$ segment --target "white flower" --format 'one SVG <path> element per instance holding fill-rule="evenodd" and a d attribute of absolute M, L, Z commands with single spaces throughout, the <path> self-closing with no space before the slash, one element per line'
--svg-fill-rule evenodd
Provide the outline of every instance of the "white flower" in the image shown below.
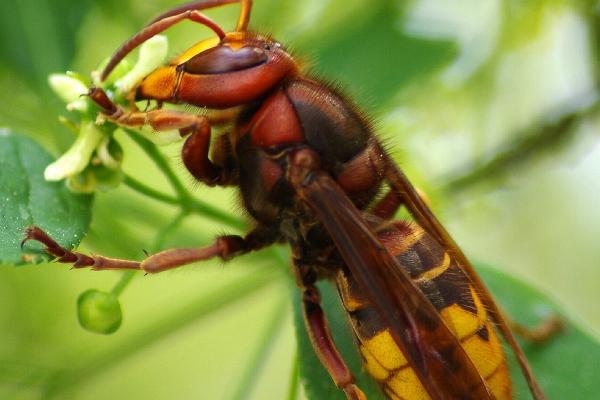
<path fill-rule="evenodd" d="M 99 145 L 104 137 L 104 133 L 98 128 L 94 122 L 87 122 L 81 124 L 80 132 L 77 138 L 70 148 L 57 160 L 53 163 L 47 166 L 44 172 L 44 176 L 47 181 L 58 181 L 77 174 L 84 170 L 88 164 L 93 153 Z"/>
<path fill-rule="evenodd" d="M 120 93 L 125 94 L 129 93 L 140 81 L 157 68 L 165 63 L 168 51 L 168 43 L 167 38 L 161 35 L 157 35 L 144 42 L 140 47 L 139 57 L 133 68 L 124 76 L 115 82 L 115 86 Z"/>
<path fill-rule="evenodd" d="M 87 111 L 87 100 L 81 96 L 88 94 L 89 89 L 83 82 L 68 74 L 51 74 L 48 79 L 49 85 L 60 98 L 67 103 L 67 108 L 69 111 L 76 110 L 83 112 Z"/>

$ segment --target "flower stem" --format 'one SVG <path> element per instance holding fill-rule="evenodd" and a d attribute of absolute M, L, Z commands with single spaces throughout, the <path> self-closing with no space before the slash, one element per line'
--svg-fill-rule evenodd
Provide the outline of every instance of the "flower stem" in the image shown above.
<path fill-rule="evenodd" d="M 134 142 L 139 145 L 142 149 L 153 161 L 165 176 L 177 194 L 177 198 L 172 197 L 158 192 L 152 189 L 130 177 L 125 177 L 125 183 L 131 188 L 152 198 L 173 205 L 178 203 L 183 210 L 190 211 L 225 224 L 238 230 L 243 230 L 246 225 L 242 220 L 209 204 L 195 198 L 187 190 L 154 144 L 133 131 L 126 129 L 124 130 Z"/>
<path fill-rule="evenodd" d="M 111 289 L 111 293 L 116 297 L 118 298 L 123 291 L 129 284 L 135 275 L 135 273 L 138 271 L 133 270 L 129 271 L 123 272 L 120 279 L 115 286 Z"/>
<path fill-rule="evenodd" d="M 186 200 L 190 197 L 190 195 L 165 159 L 153 143 L 144 138 L 136 132 L 129 129 L 124 129 L 124 130 L 132 140 L 138 144 L 146 154 L 150 157 L 165 176 L 173 188 L 180 200 Z"/>
<path fill-rule="evenodd" d="M 129 175 L 125 175 L 123 183 L 131 189 L 156 200 L 172 205 L 176 205 L 179 204 L 178 199 L 172 196 L 159 192 L 154 189 L 147 186 Z"/>

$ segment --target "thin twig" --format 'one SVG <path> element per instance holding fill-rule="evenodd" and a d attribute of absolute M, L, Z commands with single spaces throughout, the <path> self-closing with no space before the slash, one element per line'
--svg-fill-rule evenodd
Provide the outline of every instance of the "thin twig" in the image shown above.
<path fill-rule="evenodd" d="M 169 164 L 158 150 L 155 144 L 154 144 L 137 133 L 128 129 L 123 129 L 133 141 L 150 157 L 167 179 L 173 188 L 180 200 L 186 200 L 191 196 L 179 179 Z"/>
<path fill-rule="evenodd" d="M 531 133 L 521 135 L 511 143 L 505 145 L 489 160 L 477 165 L 468 165 L 463 167 L 457 172 L 449 174 L 449 178 L 444 179 L 442 190 L 450 192 L 460 192 L 478 183 L 490 180 L 506 174 L 544 152 L 562 147 L 574 138 L 577 131 L 576 127 L 582 120 L 596 112 L 600 106 L 600 102 L 596 100 L 589 106 L 563 116 L 555 122 L 533 129 Z"/>
<path fill-rule="evenodd" d="M 178 205 L 180 201 L 176 198 L 158 191 L 142 183 L 129 175 L 125 175 L 124 178 L 123 183 L 131 189 L 146 196 L 159 201 L 172 205 Z"/>
<path fill-rule="evenodd" d="M 139 145 L 142 149 L 153 161 L 165 176 L 177 194 L 177 198 L 158 192 L 151 188 L 130 177 L 125 179 L 125 183 L 131 188 L 152 198 L 172 205 L 177 204 L 184 210 L 193 212 L 195 213 L 222 223 L 238 230 L 242 230 L 247 226 L 242 220 L 207 203 L 193 197 L 180 180 L 154 144 L 133 131 L 125 129 L 125 131 L 134 142 Z"/>

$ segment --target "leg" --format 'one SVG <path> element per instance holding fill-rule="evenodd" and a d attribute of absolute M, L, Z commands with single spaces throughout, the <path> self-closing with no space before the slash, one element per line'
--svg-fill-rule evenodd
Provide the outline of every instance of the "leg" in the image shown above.
<path fill-rule="evenodd" d="M 564 330 L 565 326 L 564 322 L 556 315 L 551 315 L 547 317 L 536 326 L 532 327 L 525 326 L 518 323 L 509 318 L 505 318 L 511 329 L 511 330 L 524 339 L 533 343 L 540 344 L 552 338 L 556 334 Z"/>
<path fill-rule="evenodd" d="M 304 319 L 308 335 L 318 358 L 329 374 L 338 388 L 342 389 L 349 400 L 366 400 L 364 393 L 355 385 L 353 376 L 336 347 L 330 332 L 326 317 L 320 304 L 321 301 L 319 289 L 314 285 L 316 275 L 310 266 L 305 264 L 300 260 L 294 257 L 294 262 L 296 277 L 299 282 L 302 286 L 302 307 Z"/>
<path fill-rule="evenodd" d="M 395 190 L 391 190 L 372 207 L 371 213 L 380 218 L 387 220 L 391 219 L 402 205 L 402 201 L 400 196 Z"/>
<path fill-rule="evenodd" d="M 211 122 L 208 117 L 174 110 L 159 109 L 148 111 L 128 111 L 111 101 L 102 89 L 93 88 L 89 95 L 96 103 L 102 107 L 107 118 L 120 126 L 135 127 L 149 126 L 156 131 L 179 130 L 182 135 L 190 134 L 182 149 L 182 158 L 185 166 L 195 178 L 209 186 L 221 185 L 231 181 L 231 173 L 230 169 L 221 168 L 213 163 L 208 157 L 211 138 Z"/>
<path fill-rule="evenodd" d="M 271 231 L 261 227 L 257 228 L 249 233 L 244 237 L 230 235 L 218 237 L 213 244 L 200 248 L 169 249 L 150 256 L 140 262 L 93 255 L 87 255 L 69 250 L 62 247 L 40 228 L 36 227 L 31 227 L 26 230 L 26 236 L 22 243 L 22 247 L 28 240 L 34 240 L 42 243 L 45 247 L 44 251 L 63 263 L 72 263 L 75 268 L 89 267 L 95 270 L 128 269 L 138 269 L 150 273 L 156 273 L 188 264 L 194 262 L 219 257 L 224 260 L 228 260 L 232 258 L 266 246 L 278 239 Z"/>
<path fill-rule="evenodd" d="M 318 289 L 314 286 L 310 286 L 303 289 L 302 300 L 304 319 L 311 342 L 319 359 L 334 381 L 337 387 L 343 390 L 349 400 L 366 400 L 366 395 L 354 384 L 354 378 L 348 368 L 338 351 L 331 335 L 326 318 L 320 304 L 320 295 Z"/>

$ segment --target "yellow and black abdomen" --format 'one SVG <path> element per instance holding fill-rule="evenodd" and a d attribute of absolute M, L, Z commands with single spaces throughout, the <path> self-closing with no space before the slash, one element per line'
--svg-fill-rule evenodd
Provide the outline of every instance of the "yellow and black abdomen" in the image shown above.
<path fill-rule="evenodd" d="M 486 310 L 469 279 L 452 258 L 438 243 L 417 224 L 401 221 L 394 224 L 392 228 L 378 234 L 382 242 L 440 313 L 444 321 L 457 337 L 496 399 L 512 399 L 511 383 L 502 347 L 492 323 L 488 319 Z M 379 384 L 386 395 L 393 400 L 405 399 L 409 400 L 429 399 L 428 395 L 377 312 L 370 304 L 350 275 L 341 270 L 337 278 L 337 285 L 344 305 L 350 317 L 366 369 Z"/>

